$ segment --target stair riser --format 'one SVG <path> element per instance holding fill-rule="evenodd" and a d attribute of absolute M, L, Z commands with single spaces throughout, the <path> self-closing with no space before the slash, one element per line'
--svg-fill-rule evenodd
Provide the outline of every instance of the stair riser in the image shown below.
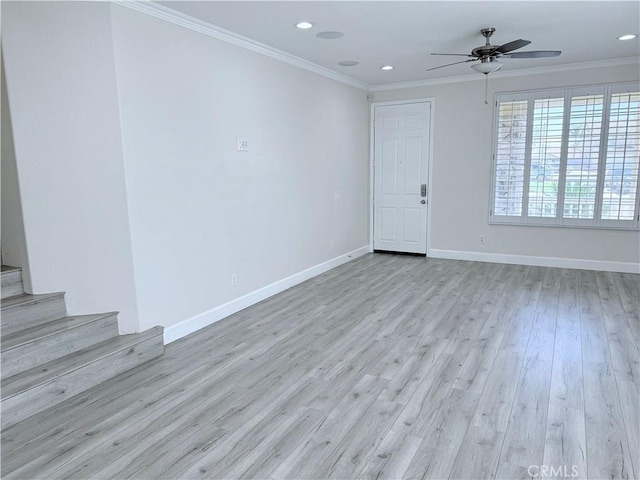
<path fill-rule="evenodd" d="M 63 295 L 36 302 L 31 304 L 17 306 L 10 308 L 2 309 L 2 335 L 6 335 L 54 320 L 66 316 L 66 308 Z"/>
<path fill-rule="evenodd" d="M 2 416 L 2 430 L 24 419 L 47 409 L 92 387 L 151 359 L 161 355 L 164 351 L 163 335 L 159 334 L 135 345 L 114 352 L 90 364 L 83 365 L 72 371 L 62 375 L 47 383 L 22 392 L 6 399 L 1 402 Z"/>
<path fill-rule="evenodd" d="M 2 379 L 46 363 L 87 347 L 117 336 L 118 332 L 117 318 L 114 314 L 83 325 L 12 348 L 1 353 Z"/>
<path fill-rule="evenodd" d="M 22 275 L 20 270 L 14 270 L 2 273 L 0 280 L 1 280 L 0 290 L 2 299 L 17 295 L 24 293 Z"/>

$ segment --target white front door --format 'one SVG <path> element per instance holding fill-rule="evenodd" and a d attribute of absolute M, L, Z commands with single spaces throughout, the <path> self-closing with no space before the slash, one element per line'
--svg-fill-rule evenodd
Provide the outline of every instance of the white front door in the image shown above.
<path fill-rule="evenodd" d="M 431 112 L 431 102 L 398 105 L 376 106 L 374 112 L 374 250 L 426 254 L 427 240 L 427 200 L 429 143 Z"/>

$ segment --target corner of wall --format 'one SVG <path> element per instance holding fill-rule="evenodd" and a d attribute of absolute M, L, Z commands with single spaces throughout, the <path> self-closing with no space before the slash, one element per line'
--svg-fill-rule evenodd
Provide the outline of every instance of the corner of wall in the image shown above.
<path fill-rule="evenodd" d="M 13 138 L 13 133 L 4 64 L 4 55 L 0 53 L 1 95 L 0 101 L 1 117 L 0 121 L 1 139 L 1 225 L 2 247 L 2 259 L 4 264 L 22 268 L 23 272 L 23 280 L 26 291 L 32 291 L 23 219 L 23 214 L 20 196 L 19 185 Z"/>
<path fill-rule="evenodd" d="M 123 162 L 109 4 L 96 2 L 9 2 L 2 6 L 3 33 L 2 44 L 7 77 L 2 79 L 2 224 L 5 261 L 23 268 L 28 291 L 35 293 L 65 291 L 67 308 L 70 316 L 119 310 L 119 332 L 130 333 L 140 330 L 136 299 Z"/>

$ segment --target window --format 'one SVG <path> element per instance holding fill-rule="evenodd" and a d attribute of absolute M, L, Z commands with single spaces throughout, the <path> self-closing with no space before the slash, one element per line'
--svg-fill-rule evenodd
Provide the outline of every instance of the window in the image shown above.
<path fill-rule="evenodd" d="M 553 91 L 536 91 L 497 95 L 495 117 L 495 131 L 491 218 L 492 223 L 637 229 L 639 225 L 640 105 L 640 89 L 637 83 L 584 87 Z"/>

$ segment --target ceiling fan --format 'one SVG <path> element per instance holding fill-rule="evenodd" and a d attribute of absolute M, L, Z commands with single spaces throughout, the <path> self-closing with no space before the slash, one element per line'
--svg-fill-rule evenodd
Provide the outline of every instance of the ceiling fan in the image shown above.
<path fill-rule="evenodd" d="M 498 60 L 501 58 L 524 59 L 522 58 L 540 58 L 555 57 L 560 55 L 561 51 L 556 50 L 542 51 L 533 51 L 513 52 L 532 43 L 527 40 L 519 39 L 499 46 L 490 44 L 490 38 L 495 31 L 495 27 L 483 28 L 480 32 L 486 39 L 485 45 L 473 49 L 470 54 L 458 54 L 432 53 L 432 55 L 464 56 L 469 58 L 465 60 L 427 69 L 429 71 L 445 67 L 462 63 L 475 62 L 480 61 L 470 67 L 480 73 L 487 75 L 500 69 L 504 65 Z"/>

